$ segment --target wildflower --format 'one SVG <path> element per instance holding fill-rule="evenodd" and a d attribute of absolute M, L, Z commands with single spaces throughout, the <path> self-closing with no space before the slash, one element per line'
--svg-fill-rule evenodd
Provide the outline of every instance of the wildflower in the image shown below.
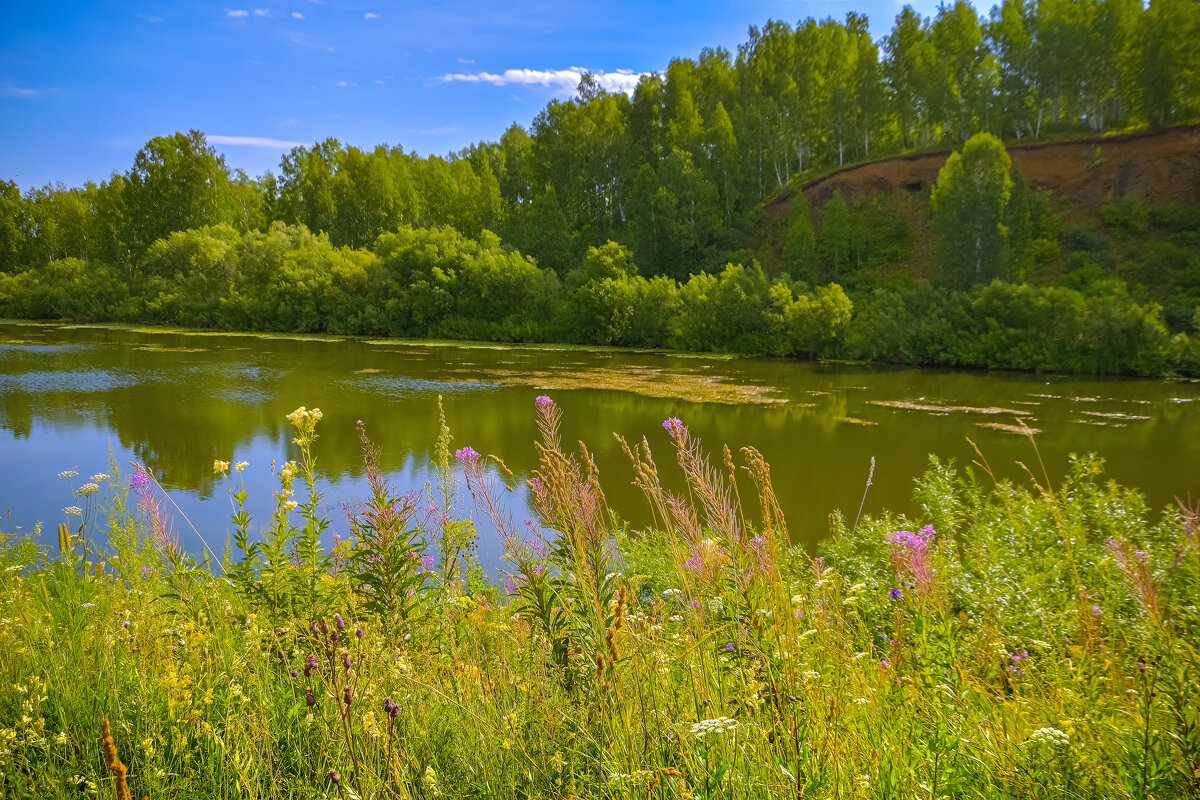
<path fill-rule="evenodd" d="M 359 627 L 357 627 L 355 633 L 356 637 L 361 639 L 363 637 L 364 633 L 364 632 L 363 628 Z"/>
<path fill-rule="evenodd" d="M 535 404 L 539 407 L 545 407 L 553 405 L 553 400 L 549 397 L 544 395 L 540 395 L 535 400 Z"/>
<path fill-rule="evenodd" d="M 342 661 L 345 668 L 348 669 L 352 666 L 352 660 L 351 656 L 348 651 L 343 651 L 342 656 Z"/>
<path fill-rule="evenodd" d="M 304 666 L 304 674 L 306 678 L 311 676 L 316 671 L 317 665 L 317 657 L 314 655 L 309 655 Z"/>
<path fill-rule="evenodd" d="M 335 784 L 340 784 L 340 775 L 336 769 L 331 769 L 327 772 L 327 776 L 330 781 Z"/>
<path fill-rule="evenodd" d="M 466 446 L 455 451 L 455 458 L 460 461 L 470 465 L 480 458 L 479 453 L 469 446 Z"/>
<path fill-rule="evenodd" d="M 127 628 L 131 625 L 130 620 L 126 620 L 121 623 L 122 627 Z"/>
<path fill-rule="evenodd" d="M 248 462 L 244 461 L 239 461 L 234 466 L 235 471 L 241 472 L 248 466 Z"/>
<path fill-rule="evenodd" d="M 289 674 L 291 678 L 295 678 L 299 675 L 298 674 L 297 670 L 293 669 L 289 671 Z"/>
<path fill-rule="evenodd" d="M 220 475 L 228 472 L 230 465 L 229 461 L 214 460 L 213 467 L 214 472 Z"/>
<path fill-rule="evenodd" d="M 150 478 L 144 473 L 139 472 L 135 473 L 130 482 L 131 489 L 136 490 L 144 488 L 150 483 Z"/>
<path fill-rule="evenodd" d="M 720 735 L 726 732 L 736 730 L 739 725 L 735 719 L 726 717 L 721 717 L 713 719 L 708 719 L 698 722 L 691 726 L 690 732 L 699 739 L 701 739 L 708 735 Z"/>
<path fill-rule="evenodd" d="M 892 588 L 889 592 L 889 597 L 893 599 L 900 599 L 903 597 L 903 593 L 901 589 L 897 588 Z"/>
<path fill-rule="evenodd" d="M 346 685 L 344 689 L 343 696 L 344 701 L 347 706 L 351 705 L 354 699 L 354 695 L 352 689 L 350 685 Z"/>
<path fill-rule="evenodd" d="M 430 795 L 437 797 L 441 795 L 441 791 L 438 782 L 438 777 L 432 766 L 428 765 L 425 770 L 423 777 L 423 784 Z"/>
<path fill-rule="evenodd" d="M 673 417 L 666 420 L 662 423 L 664 428 L 673 435 L 680 435 L 686 431 L 686 428 L 679 417 Z"/>
<path fill-rule="evenodd" d="M 69 516 L 78 516 L 82 517 L 82 509 L 78 506 L 69 506 L 62 509 L 63 513 Z"/>
<path fill-rule="evenodd" d="M 928 547 L 935 533 L 933 527 L 926 525 L 917 534 L 910 531 L 898 531 L 886 534 L 886 538 L 890 546 L 889 555 L 894 570 L 901 575 L 906 575 L 912 579 L 921 595 L 928 597 L 933 588 L 933 573 L 928 557 Z"/>
<path fill-rule="evenodd" d="M 78 471 L 75 469 L 70 469 L 58 473 L 58 477 L 61 479 L 68 479 L 74 477 L 78 475 Z"/>
<path fill-rule="evenodd" d="M 95 494 L 99 491 L 99 486 L 95 483 L 89 482 L 75 490 L 75 495 L 81 497 L 88 497 Z"/>
<path fill-rule="evenodd" d="M 305 687 L 305 699 L 307 707 L 311 708 L 311 707 L 315 706 L 316 701 L 315 696 L 311 687 Z"/>
<path fill-rule="evenodd" d="M 386 713 L 394 719 L 398 715 L 399 709 L 399 705 L 393 702 L 389 696 L 384 698 L 383 707 L 384 712 Z"/>
<path fill-rule="evenodd" d="M 1069 746 L 1069 738 L 1068 734 L 1056 728 L 1050 727 L 1044 727 L 1036 730 L 1030 734 L 1027 741 L 1033 744 L 1044 744 L 1054 748 L 1064 748 Z"/>
<path fill-rule="evenodd" d="M 90 481 L 97 483 L 99 483 L 110 479 L 110 475 L 106 473 L 97 473 L 90 476 Z"/>
<path fill-rule="evenodd" d="M 345 623 L 343 619 L 339 613 L 335 613 L 334 617 L 337 628 L 340 631 L 345 629 Z"/>

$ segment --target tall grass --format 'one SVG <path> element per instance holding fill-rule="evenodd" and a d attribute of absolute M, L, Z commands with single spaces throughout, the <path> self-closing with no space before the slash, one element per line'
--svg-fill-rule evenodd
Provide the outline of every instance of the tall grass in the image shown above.
<path fill-rule="evenodd" d="M 1140 494 L 1105 481 L 1098 458 L 1074 458 L 1062 486 L 1020 486 L 934 460 L 916 487 L 919 517 L 831 518 L 832 533 L 817 557 L 791 545 L 769 467 L 756 450 L 723 451 L 715 462 L 681 419 L 666 420 L 662 444 L 687 483 L 681 495 L 664 490 L 650 441 L 622 442 L 656 523 L 636 532 L 615 524 L 587 447 L 566 447 L 559 435 L 560 408 L 548 397 L 537 398 L 539 468 L 528 481 L 537 519 L 519 526 L 503 498 L 514 479 L 500 460 L 462 446 L 451 460 L 449 429 L 442 426 L 439 484 L 422 496 L 397 496 L 378 470 L 378 453 L 360 428 L 371 494 L 333 549 L 321 550 L 313 442 L 319 411 L 292 414 L 303 459 L 281 469 L 277 511 L 259 544 L 251 542 L 234 469 L 235 547 L 217 573 L 177 549 L 160 489 L 143 469 L 133 475 L 138 512 L 129 514 L 120 488 L 104 561 L 93 542 L 63 529 L 55 553 L 6 537 L 0 560 L 0 797 L 437 798 L 441 797 L 820 798 L 1174 798 L 1200 794 L 1200 613 L 1200 509 L 1182 505 L 1153 524 Z M 487 582 L 472 555 L 472 527 L 456 496 L 490 519 L 505 538 L 505 581 Z M 294 498 L 297 476 L 308 497 Z"/>

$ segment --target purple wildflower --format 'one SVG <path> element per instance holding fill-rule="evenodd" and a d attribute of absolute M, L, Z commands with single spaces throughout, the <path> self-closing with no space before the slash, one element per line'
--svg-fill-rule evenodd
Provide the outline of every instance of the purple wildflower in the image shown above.
<path fill-rule="evenodd" d="M 549 397 L 544 395 L 540 395 L 535 399 L 535 403 L 538 407 L 542 408 L 553 405 L 553 400 Z"/>
<path fill-rule="evenodd" d="M 663 422 L 663 426 L 670 434 L 677 436 L 681 435 L 686 432 L 686 428 L 680 418 L 676 417 L 672 417 Z"/>
<path fill-rule="evenodd" d="M 469 446 L 466 446 L 455 451 L 455 458 L 459 461 L 469 464 L 471 464 L 478 460 L 480 457 L 479 453 Z"/>
<path fill-rule="evenodd" d="M 355 633 L 356 637 L 361 639 L 364 634 L 364 632 L 363 628 L 359 627 L 357 627 Z"/>
<path fill-rule="evenodd" d="M 890 546 L 889 555 L 894 570 L 900 575 L 907 575 L 911 577 L 921 595 L 928 597 L 932 592 L 934 580 L 932 568 L 928 556 L 929 545 L 935 533 L 933 527 L 926 525 L 917 533 L 906 531 L 898 531 L 886 534 L 886 538 Z"/>
<path fill-rule="evenodd" d="M 432 570 L 436 564 L 436 560 L 434 556 L 430 555 L 426 555 L 421 558 L 420 563 L 421 570 L 427 572 Z"/>
<path fill-rule="evenodd" d="M 350 653 L 347 651 L 343 651 L 342 656 L 342 661 L 345 668 L 349 669 L 352 663 L 352 659 Z"/>
<path fill-rule="evenodd" d="M 347 706 L 351 705 L 354 700 L 354 695 L 351 686 L 347 685 L 344 690 L 343 697 L 344 701 Z"/>
<path fill-rule="evenodd" d="M 328 779 L 335 784 L 339 784 L 341 779 L 339 774 L 336 769 L 330 769 L 327 774 Z"/>
<path fill-rule="evenodd" d="M 311 708 L 315 706 L 316 702 L 315 696 L 311 687 L 305 687 L 305 700 L 307 707 Z"/>
<path fill-rule="evenodd" d="M 889 597 L 893 599 L 900 599 L 903 597 L 903 593 L 901 589 L 897 588 L 892 588 L 889 592 Z"/>
<path fill-rule="evenodd" d="M 340 614 L 335 614 L 334 617 L 337 628 L 340 631 L 345 629 L 345 623 Z"/>
<path fill-rule="evenodd" d="M 288 670 L 288 675 L 290 675 L 294 678 L 295 676 L 299 674 L 296 670 L 292 669 L 294 670 Z"/>

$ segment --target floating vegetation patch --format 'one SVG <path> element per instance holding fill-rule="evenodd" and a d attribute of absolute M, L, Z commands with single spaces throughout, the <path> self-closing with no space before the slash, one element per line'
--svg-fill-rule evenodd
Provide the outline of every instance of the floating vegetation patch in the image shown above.
<path fill-rule="evenodd" d="M 495 369 L 449 370 L 451 374 L 469 376 L 473 380 L 486 380 L 508 386 L 529 386 L 547 390 L 596 389 L 628 392 L 648 397 L 738 405 L 750 403 L 763 404 L 780 404 L 789 402 L 786 398 L 778 397 L 775 387 L 746 384 L 729 377 L 700 375 L 641 366 L 627 366 L 622 368 L 592 367 L 568 371 Z"/>
<path fill-rule="evenodd" d="M 938 414 L 975 414 L 1020 416 L 1020 412 L 1009 408 L 995 407 L 979 407 L 922 403 L 910 401 L 893 401 L 869 400 L 869 404 L 898 409 L 923 411 Z"/>
<path fill-rule="evenodd" d="M 1015 404 L 1030 406 L 1039 406 L 1042 404 L 1038 401 L 1022 400 L 1013 400 L 1012 403 Z"/>
<path fill-rule="evenodd" d="M 994 430 L 1021 435 L 1034 435 L 1042 433 L 1042 430 L 1023 424 L 1007 424 L 996 422 L 976 422 L 977 426 Z"/>
<path fill-rule="evenodd" d="M 149 344 L 135 346 L 131 349 L 143 351 L 170 353 L 192 353 L 207 352 L 209 348 L 195 347 L 172 347 L 163 345 Z"/>
<path fill-rule="evenodd" d="M 378 368 L 361 368 L 363 369 L 354 370 L 354 374 L 378 374 L 383 372 L 383 370 Z"/>
<path fill-rule="evenodd" d="M 1083 411 L 1079 413 L 1090 416 L 1118 420 L 1148 420 L 1152 418 L 1144 415 L 1125 414 L 1117 412 Z"/>
<path fill-rule="evenodd" d="M 837 421 L 849 424 L 861 426 L 878 426 L 878 422 L 853 417 L 843 416 L 835 418 Z"/>
<path fill-rule="evenodd" d="M 1062 399 L 1060 395 L 1047 394 L 1041 393 L 1030 393 L 1029 396 L 1041 398 L 1046 399 Z"/>
<path fill-rule="evenodd" d="M 1079 424 L 1086 424 L 1095 426 L 1112 427 L 1122 428 L 1127 427 L 1127 423 L 1121 422 L 1116 422 L 1093 419 L 1088 419 L 1072 418 L 1068 422 Z"/>

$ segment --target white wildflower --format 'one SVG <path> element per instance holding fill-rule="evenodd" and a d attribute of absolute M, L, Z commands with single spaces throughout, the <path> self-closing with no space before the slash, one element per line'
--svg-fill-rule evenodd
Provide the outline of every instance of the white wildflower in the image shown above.
<path fill-rule="evenodd" d="M 690 731 L 694 735 L 699 739 L 703 738 L 707 735 L 720 735 L 726 732 L 736 730 L 738 726 L 737 720 L 732 718 L 724 717 L 703 720 L 692 725 Z"/>

